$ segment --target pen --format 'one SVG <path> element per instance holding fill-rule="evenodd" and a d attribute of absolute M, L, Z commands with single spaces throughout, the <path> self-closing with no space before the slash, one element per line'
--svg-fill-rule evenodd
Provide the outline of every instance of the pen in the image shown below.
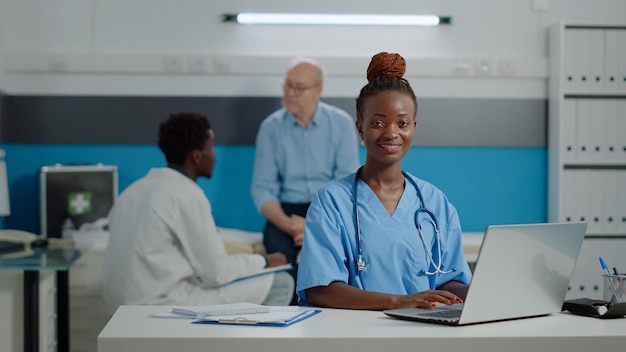
<path fill-rule="evenodd" d="M 620 303 L 621 301 L 620 297 L 619 297 L 615 287 L 613 284 L 611 277 L 612 275 L 602 257 L 598 257 L 602 268 L 606 273 L 608 282 L 610 287 L 613 292 L 616 302 Z"/>

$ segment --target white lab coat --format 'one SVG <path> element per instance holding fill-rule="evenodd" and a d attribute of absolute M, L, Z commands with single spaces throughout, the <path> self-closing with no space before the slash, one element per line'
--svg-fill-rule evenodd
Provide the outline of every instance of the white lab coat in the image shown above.
<path fill-rule="evenodd" d="M 273 282 L 273 274 L 265 275 L 232 283 L 237 278 L 259 272 L 266 264 L 265 258 L 258 254 L 246 254 L 228 255 L 216 229 L 209 201 L 201 188 L 192 180 L 178 171 L 170 168 L 154 168 L 143 178 L 130 185 L 119 197 L 109 215 L 110 238 L 105 258 L 103 282 L 103 296 L 109 310 L 113 313 L 119 305 L 141 304 L 190 305 L 209 305 L 244 301 L 261 304 L 265 299 Z"/>

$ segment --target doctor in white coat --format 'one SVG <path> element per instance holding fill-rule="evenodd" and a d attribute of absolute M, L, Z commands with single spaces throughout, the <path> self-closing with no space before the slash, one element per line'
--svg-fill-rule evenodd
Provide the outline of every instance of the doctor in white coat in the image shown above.
<path fill-rule="evenodd" d="M 110 238 L 105 259 L 103 282 L 103 297 L 108 308 L 112 313 L 121 305 L 211 305 L 246 301 L 259 304 L 286 305 L 290 302 L 294 287 L 293 279 L 287 273 L 269 274 L 234 282 L 238 278 L 257 273 L 264 268 L 286 264 L 284 254 L 275 253 L 265 256 L 258 254 L 244 254 L 228 255 L 218 234 L 212 214 L 210 202 L 195 181 L 199 176 L 210 177 L 215 163 L 214 136 L 210 123 L 204 115 L 193 113 L 173 114 L 160 125 L 158 144 L 167 159 L 167 167 L 151 169 L 147 175 L 130 185 L 118 198 L 109 215 Z"/>

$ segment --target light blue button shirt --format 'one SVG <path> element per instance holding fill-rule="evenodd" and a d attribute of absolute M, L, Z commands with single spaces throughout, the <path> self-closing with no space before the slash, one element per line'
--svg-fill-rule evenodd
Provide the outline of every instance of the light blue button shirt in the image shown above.
<path fill-rule="evenodd" d="M 251 195 L 258 211 L 267 201 L 277 201 L 281 203 L 308 203 L 312 201 L 317 190 L 331 180 L 341 178 L 356 171 L 360 164 L 358 152 L 358 136 L 353 118 L 344 110 L 320 101 L 311 123 L 306 128 L 299 124 L 294 116 L 283 108 L 274 112 L 261 123 L 257 136 Z"/>

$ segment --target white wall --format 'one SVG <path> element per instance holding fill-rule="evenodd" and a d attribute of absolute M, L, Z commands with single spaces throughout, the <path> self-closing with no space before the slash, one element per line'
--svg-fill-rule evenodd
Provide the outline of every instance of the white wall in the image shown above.
<path fill-rule="evenodd" d="M 4 87 L 5 63 L 4 65 L 5 57 L 5 39 L 4 41 L 6 30 L 2 23 L 5 23 L 5 15 L 2 15 L 7 13 L 5 2 L 5 0 L 0 0 L 0 93 Z M 0 128 L 0 132 L 2 132 L 1 127 Z M 1 102 L 0 107 L 1 109 Z M 1 111 L 0 114 L 1 116 Z"/>
<path fill-rule="evenodd" d="M 353 96 L 364 83 L 364 73 L 370 57 L 380 51 L 400 52 L 409 62 L 409 75 L 422 78 L 412 80 L 419 96 L 547 97 L 547 27 L 560 21 L 625 23 L 626 0 L 494 0 L 444 1 L 388 0 L 383 2 L 322 0 L 312 2 L 233 0 L 228 1 L 206 0 L 4 0 L 6 4 L 1 26 L 5 37 L 5 91 L 14 94 L 126 94 L 209 95 L 280 95 L 279 84 L 288 57 L 303 55 L 313 56 L 329 66 L 329 80 L 326 89 L 326 96 Z M 452 16 L 452 25 L 433 28 L 385 27 L 249 26 L 221 22 L 222 14 L 242 11 L 369 13 L 429 13 Z M 169 58 L 181 61 L 181 72 L 168 72 L 163 62 Z M 486 61 L 492 69 L 486 77 L 475 74 L 474 66 Z M 189 60 L 195 59 L 205 64 L 204 72 L 190 72 Z M 453 70 L 456 63 L 470 64 L 469 71 L 460 73 Z M 514 66 L 513 72 L 498 72 L 500 65 L 509 63 Z M 534 3 L 549 5 L 546 11 L 533 10 Z"/>

